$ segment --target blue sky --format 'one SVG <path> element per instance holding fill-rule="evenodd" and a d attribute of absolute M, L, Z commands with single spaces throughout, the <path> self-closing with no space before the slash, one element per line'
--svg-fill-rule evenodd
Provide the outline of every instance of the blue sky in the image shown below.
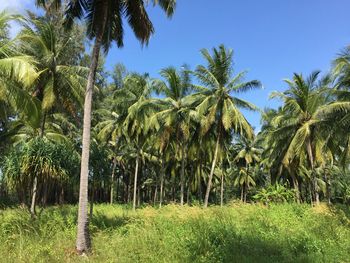
<path fill-rule="evenodd" d="M 264 89 L 250 92 L 241 96 L 262 108 L 267 107 L 277 107 L 279 102 L 267 99 L 272 90 L 282 90 L 287 87 L 283 82 L 283 78 L 290 78 L 294 72 L 308 74 L 312 71 L 317 69 L 325 72 L 329 70 L 331 61 L 341 49 L 350 44 L 350 30 L 349 21 L 350 0 L 222 0 L 218 1 L 206 0 L 178 0 L 178 7 L 174 16 L 171 20 L 166 19 L 164 14 L 157 8 L 149 8 L 150 16 L 154 24 L 156 31 L 148 46 L 142 48 L 128 27 L 125 33 L 125 47 L 121 49 L 114 48 L 110 51 L 106 60 L 106 66 L 110 71 L 116 63 L 121 62 L 131 71 L 149 72 L 152 77 L 157 77 L 160 69 L 170 65 L 179 67 L 185 62 L 193 68 L 203 62 L 199 52 L 201 48 L 211 48 L 222 43 L 234 50 L 235 71 L 249 70 L 247 79 L 258 79 L 264 84 Z M 18 10 L 31 7 L 34 0 L 0 0 L 0 9 L 7 8 Z M 247 118 L 255 127 L 259 128 L 260 116 L 256 113 L 246 113 Z"/>

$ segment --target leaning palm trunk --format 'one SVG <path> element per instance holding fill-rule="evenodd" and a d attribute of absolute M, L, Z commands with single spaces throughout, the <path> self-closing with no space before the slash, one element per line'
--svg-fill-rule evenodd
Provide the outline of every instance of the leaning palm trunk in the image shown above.
<path fill-rule="evenodd" d="M 110 200 L 110 204 L 113 204 L 113 200 L 114 196 L 113 197 L 114 191 L 114 178 L 115 174 L 116 162 L 116 158 L 113 158 L 113 165 L 111 179 L 111 185 Z"/>
<path fill-rule="evenodd" d="M 183 206 L 184 202 L 184 181 L 185 165 L 185 147 L 183 143 L 182 145 L 182 151 L 181 172 L 181 179 L 180 185 L 181 183 L 180 190 L 180 205 Z"/>
<path fill-rule="evenodd" d="M 91 131 L 92 98 L 94 84 L 95 84 L 96 73 L 103 36 L 107 18 L 107 3 L 105 0 L 103 8 L 104 12 L 103 21 L 102 25 L 97 33 L 93 49 L 86 90 L 84 105 L 83 133 L 82 144 L 81 168 L 80 179 L 79 199 L 78 218 L 78 223 L 76 247 L 77 251 L 81 254 L 89 251 L 91 247 L 91 242 L 89 232 L 88 209 L 88 184 L 89 162 L 90 141 Z"/>
<path fill-rule="evenodd" d="M 135 211 L 136 207 L 137 191 L 137 182 L 138 172 L 139 160 L 139 156 L 137 152 L 135 167 L 134 181 L 133 198 L 133 211 Z"/>
<path fill-rule="evenodd" d="M 208 204 L 209 196 L 211 188 L 212 180 L 217 159 L 219 146 L 220 136 L 220 134 L 218 134 L 217 140 L 215 148 L 214 156 L 212 164 L 211 169 L 208 180 L 207 186 L 204 203 L 204 208 L 207 208 Z"/>

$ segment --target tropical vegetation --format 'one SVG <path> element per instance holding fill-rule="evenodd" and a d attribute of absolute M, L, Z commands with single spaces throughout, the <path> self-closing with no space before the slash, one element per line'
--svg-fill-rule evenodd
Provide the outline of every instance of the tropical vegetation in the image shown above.
<path fill-rule="evenodd" d="M 167 244 L 185 253 L 166 254 L 161 248 L 158 252 L 165 261 L 171 258 L 178 262 L 215 260 L 229 262 L 229 251 L 234 245 L 243 262 L 266 256 L 264 250 L 270 251 L 270 259 L 285 261 L 289 258 L 304 262 L 312 258 L 330 262 L 344 262 L 349 258 L 348 207 L 350 200 L 350 47 L 346 48 L 333 60 L 331 72 L 292 73 L 281 91 L 272 92 L 271 98 L 280 100 L 281 107 L 261 109 L 240 95 L 262 88 L 261 81 L 248 79 L 246 71 L 234 73 L 234 51 L 224 45 L 201 50 L 202 63 L 191 69 L 187 64 L 180 68 L 164 65 L 157 79 L 144 72 L 132 72 L 119 62 L 111 73 L 105 69 L 103 58 L 114 42 L 119 47 L 123 46 L 123 18 L 127 21 L 138 40 L 146 45 L 155 30 L 147 13 L 147 1 L 37 0 L 37 4 L 43 11 L 41 16 L 30 12 L 23 16 L 0 13 L 0 208 L 17 207 L 12 211 L 0 212 L 1 242 L 6 244 L 0 251 L 24 261 L 31 251 L 10 250 L 33 234 L 41 243 L 48 238 L 50 225 L 59 240 L 66 233 L 70 244 L 76 231 L 76 249 L 81 255 L 91 252 L 90 230 L 100 242 L 109 242 L 116 236 L 115 246 L 134 245 L 140 236 L 152 243 L 139 245 L 140 251 L 152 244 L 160 245 L 155 237 L 170 231 L 165 237 Z M 175 13 L 176 0 L 153 0 L 152 4 L 159 5 L 169 18 Z M 246 110 L 261 113 L 261 128 L 252 127 L 245 115 Z M 57 257 L 54 251 L 44 249 L 29 257 L 31 262 L 39 261 L 41 256 Z M 21 31 L 12 39 L 9 34 L 10 21 L 21 24 Z M 269 226 L 290 240 L 279 244 L 271 231 L 266 231 Z M 135 260 L 155 262 L 156 250 L 153 255 L 135 254 Z M 267 226 L 264 217 L 281 215 L 285 212 L 289 214 Z M 313 213 L 327 202 L 326 213 L 319 218 Z M 289 236 L 286 222 L 299 225 Z M 127 247 L 117 254 L 123 263 L 127 253 Z M 250 226 L 253 216 L 259 216 L 258 226 Z M 97 251 L 98 260 L 107 260 L 99 247 Z M 257 254 L 253 258 L 246 254 L 245 249 L 253 249 Z M 335 235 L 331 241 L 322 242 L 325 235 Z M 235 205 L 233 200 L 256 205 Z M 150 240 L 144 231 L 156 233 Z M 305 226 L 296 217 L 306 217 Z M 190 214 L 182 219 L 179 210 Z M 58 261 L 76 260 L 62 256 Z M 50 220 L 45 233 L 40 229 Z M 108 207 L 102 203 L 109 203 L 112 213 L 108 214 Z M 277 245 L 281 247 L 281 251 L 272 248 Z M 121 228 L 107 233 L 113 227 Z"/>

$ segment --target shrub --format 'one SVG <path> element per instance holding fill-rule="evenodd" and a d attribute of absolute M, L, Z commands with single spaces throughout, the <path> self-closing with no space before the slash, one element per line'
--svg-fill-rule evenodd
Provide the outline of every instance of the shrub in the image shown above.
<path fill-rule="evenodd" d="M 295 201 L 295 194 L 294 190 L 289 189 L 283 185 L 278 184 L 274 184 L 260 190 L 252 197 L 256 200 L 262 202 L 266 204 L 273 202 L 278 203 L 291 202 Z"/>

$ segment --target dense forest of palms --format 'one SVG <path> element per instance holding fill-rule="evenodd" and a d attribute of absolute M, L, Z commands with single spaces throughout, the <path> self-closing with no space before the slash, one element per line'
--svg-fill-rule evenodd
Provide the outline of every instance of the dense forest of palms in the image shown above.
<path fill-rule="evenodd" d="M 46 5 L 45 16 L 29 13 L 25 16 L 13 16 L 3 11 L 0 18 L 0 206 L 22 204 L 35 218 L 38 208 L 56 204 L 77 204 L 85 185 L 92 214 L 94 203 L 129 203 L 135 208 L 148 204 L 160 207 L 169 203 L 210 205 L 217 204 L 222 205 L 237 198 L 244 202 L 289 202 L 317 204 L 321 202 L 349 204 L 350 200 L 350 49 L 346 48 L 332 62 L 332 70 L 326 73 L 314 72 L 307 74 L 291 73 L 292 77 L 285 80 L 284 92 L 271 93 L 271 99 L 279 99 L 282 105 L 277 109 L 260 109 L 251 101 L 243 100 L 240 95 L 262 87 L 261 81 L 245 79 L 246 72 L 235 73 L 233 66 L 233 51 L 223 45 L 201 50 L 202 64 L 177 68 L 166 65 L 160 70 L 160 78 L 156 79 L 143 72 L 132 72 L 120 64 L 116 64 L 113 72 L 107 72 L 104 67 L 102 47 L 107 52 L 112 40 L 122 47 L 122 37 L 110 39 L 107 35 L 97 35 L 101 27 L 70 23 L 70 30 L 64 29 L 69 22 L 62 10 Z M 152 24 L 142 26 L 125 12 L 139 41 L 146 43 L 153 32 Z M 261 129 L 253 128 L 244 115 L 245 110 L 261 112 Z M 81 184 L 80 163 L 88 160 L 88 184 Z M 9 38 L 10 21 L 21 24 L 22 30 L 13 38 Z M 95 41 L 92 55 L 88 54 L 89 45 L 85 39 L 86 34 Z M 164 4 L 174 1 L 159 1 L 168 16 L 174 11 Z M 106 19 L 116 33 L 123 28 Z M 91 112 L 91 127 L 85 119 L 87 110 Z M 83 130 L 90 133 L 82 138 Z M 90 141 L 90 147 L 83 146 Z"/>
<path fill-rule="evenodd" d="M 252 103 L 239 98 L 241 92 L 252 92 L 262 84 L 257 80 L 245 80 L 245 72 L 233 74 L 233 51 L 222 45 L 211 50 L 202 49 L 203 63 L 190 70 L 186 65 L 178 69 L 170 66 L 160 70 L 161 79 L 153 79 L 146 73 L 129 72 L 122 64 L 117 64 L 113 73 L 105 72 L 102 61 L 98 66 L 93 107 L 89 172 L 89 197 L 92 202 L 108 202 L 133 203 L 134 208 L 145 203 L 160 205 L 172 202 L 186 203 L 221 204 L 236 197 L 244 201 L 286 199 L 301 202 L 317 203 L 321 201 L 346 203 L 350 200 L 349 171 L 350 138 L 348 134 L 350 102 L 350 52 L 346 48 L 333 62 L 332 72 L 322 76 L 317 70 L 308 75 L 294 74 L 292 79 L 286 79 L 286 91 L 272 93 L 271 98 L 279 98 L 283 104 L 279 109 L 259 109 Z M 1 12 L 1 61 L 1 120 L 0 124 L 1 148 L 1 199 L 31 206 L 34 213 L 36 203 L 43 206 L 62 203 L 74 203 L 78 201 L 79 171 L 81 146 L 82 108 L 90 58 L 85 52 L 83 27 L 76 25 L 70 33 L 62 30 L 63 16 L 57 10 L 55 14 L 43 16 L 14 17 Z M 262 112 L 262 129 L 257 133 L 244 116 L 240 109 Z M 24 27 L 13 40 L 8 37 L 9 22 L 14 18 Z"/>

